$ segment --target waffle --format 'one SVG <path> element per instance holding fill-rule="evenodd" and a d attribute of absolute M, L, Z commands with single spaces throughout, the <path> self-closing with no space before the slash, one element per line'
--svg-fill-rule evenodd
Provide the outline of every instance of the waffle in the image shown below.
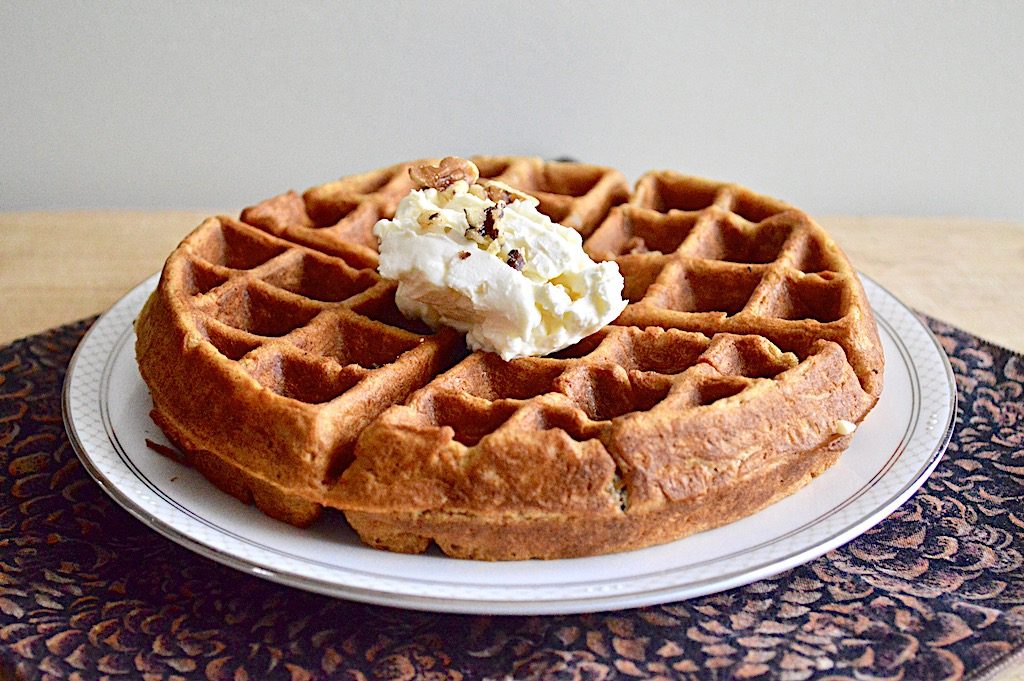
<path fill-rule="evenodd" d="M 393 551 L 422 552 L 433 543 L 450 556 L 488 560 L 573 557 L 633 549 L 664 542 L 744 517 L 795 491 L 833 464 L 881 393 L 883 357 L 873 317 L 859 280 L 841 250 L 809 216 L 784 203 L 732 185 L 662 171 L 645 174 L 633 190 L 615 169 L 518 157 L 475 157 L 482 178 L 496 179 L 536 197 L 550 219 L 580 231 L 591 258 L 618 262 L 629 304 L 614 323 L 559 353 L 504 361 L 492 353 L 467 351 L 463 338 L 451 329 L 432 330 L 401 315 L 394 301 L 396 284 L 377 275 L 374 228 L 414 186 L 406 163 L 271 199 L 244 210 L 239 218 L 206 219 L 170 256 L 136 324 L 138 365 L 154 400 L 153 418 L 193 466 L 220 488 L 276 518 L 302 527 L 337 508 L 366 544 Z M 341 522 L 333 511 L 324 522 Z"/>

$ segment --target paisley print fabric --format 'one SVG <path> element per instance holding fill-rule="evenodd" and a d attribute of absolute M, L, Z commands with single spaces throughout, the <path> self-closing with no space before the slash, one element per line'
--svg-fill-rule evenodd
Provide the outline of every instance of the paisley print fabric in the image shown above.
<path fill-rule="evenodd" d="M 923 488 L 892 516 L 861 537 L 815 561 L 766 580 L 715 595 L 655 607 L 578 616 L 502 617 L 440 615 L 356 604 L 307 593 L 259 580 L 199 557 L 152 532 L 116 506 L 86 474 L 68 442 L 61 420 L 61 385 L 70 356 L 89 320 L 16 342 L 0 351 L 0 678 L 53 679 L 145 678 L 150 679 L 656 679 L 956 679 L 981 677 L 1024 645 L 1024 486 L 1024 358 L 933 320 L 927 320 L 951 358 L 960 395 L 956 431 L 945 457 Z"/>

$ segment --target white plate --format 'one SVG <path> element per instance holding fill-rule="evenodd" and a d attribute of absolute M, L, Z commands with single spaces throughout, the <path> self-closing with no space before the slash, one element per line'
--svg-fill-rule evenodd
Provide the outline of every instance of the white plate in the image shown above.
<path fill-rule="evenodd" d="M 856 537 L 891 513 L 923 483 L 938 461 L 951 435 L 956 399 L 955 383 L 947 358 L 927 328 L 897 299 L 869 279 L 864 282 L 877 318 L 886 357 L 885 390 L 838 463 L 799 492 L 746 519 L 668 544 L 621 554 L 566 560 L 492 563 L 450 559 L 436 552 L 415 556 L 387 553 L 362 546 L 339 514 L 330 513 L 310 529 L 300 530 L 273 520 L 219 491 L 194 471 L 148 449 L 145 439 L 167 443 L 148 415 L 152 403 L 135 364 L 133 320 L 156 283 L 156 275 L 135 288 L 94 324 L 71 360 L 64 389 L 64 418 L 70 438 L 87 470 L 115 501 L 156 531 L 198 553 L 251 574 L 304 589 L 359 601 L 434 611 L 507 614 L 573 613 L 639 606 L 684 599 L 746 584 L 808 561 Z"/>

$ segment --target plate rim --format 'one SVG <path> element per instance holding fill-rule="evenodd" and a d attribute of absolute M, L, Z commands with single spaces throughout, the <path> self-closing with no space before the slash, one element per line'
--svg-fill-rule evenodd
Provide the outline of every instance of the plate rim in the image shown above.
<path fill-rule="evenodd" d="M 958 400 L 955 378 L 949 359 L 935 335 L 910 307 L 871 277 L 858 273 L 903 310 L 926 335 L 943 366 L 950 416 L 934 447 L 912 479 L 872 510 L 822 540 L 728 574 L 674 584 L 565 598 L 467 598 L 418 595 L 356 585 L 280 569 L 263 567 L 250 560 L 202 542 L 166 520 L 150 513 L 137 501 L 107 477 L 92 458 L 78 434 L 71 403 L 71 391 L 77 364 L 93 334 L 115 309 L 128 304 L 128 299 L 143 289 L 153 289 L 160 275 L 158 271 L 134 286 L 98 318 L 83 336 L 69 362 L 61 394 L 62 418 L 72 446 L 89 475 L 112 500 L 149 528 L 189 550 L 237 570 L 277 583 L 325 595 L 373 604 L 436 612 L 476 614 L 567 614 L 626 608 L 692 598 L 751 583 L 808 562 L 862 534 L 896 510 L 921 486 L 941 460 L 954 430 Z M 103 359 L 105 375 L 133 329 L 131 322 L 118 335 Z M 876 311 L 875 315 L 880 324 L 888 327 L 893 338 L 904 341 L 889 322 Z M 530 591 L 539 585 L 500 585 L 505 591 Z M 816 523 L 807 523 L 785 534 L 796 535 Z M 886 462 L 889 468 L 900 457 L 895 455 Z M 872 480 L 883 474 L 884 467 L 873 473 Z M 334 570 L 350 571 L 348 567 L 332 566 Z M 660 572 L 674 572 L 680 568 L 669 568 Z M 105 429 L 104 436 L 110 441 L 110 432 Z M 381 577 L 394 582 L 392 575 Z M 903 362 L 913 365 L 908 357 Z"/>

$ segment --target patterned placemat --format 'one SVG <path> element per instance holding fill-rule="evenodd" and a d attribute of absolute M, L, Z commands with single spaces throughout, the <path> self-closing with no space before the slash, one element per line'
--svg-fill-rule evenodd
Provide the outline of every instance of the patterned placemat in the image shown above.
<path fill-rule="evenodd" d="M 576 616 L 508 617 L 437 615 L 335 600 L 262 581 L 197 556 L 154 533 L 116 506 L 85 473 L 66 437 L 61 418 L 61 386 L 70 357 L 91 319 L 15 342 L 0 351 L 0 678 L 319 679 L 635 678 L 934 679 L 982 677 L 1024 645 L 1024 560 L 1019 549 L 1024 529 L 1024 357 L 929 318 L 953 365 L 960 397 L 956 431 L 943 461 L 918 493 L 887 520 L 854 541 L 814 561 L 770 579 L 711 596 L 661 606 Z"/>

